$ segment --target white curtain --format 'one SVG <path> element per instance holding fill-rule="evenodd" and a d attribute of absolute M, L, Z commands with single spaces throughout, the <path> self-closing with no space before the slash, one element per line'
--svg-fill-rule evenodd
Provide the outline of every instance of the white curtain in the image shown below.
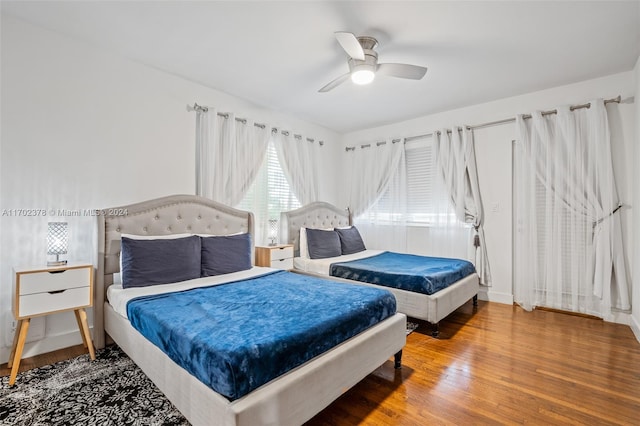
<path fill-rule="evenodd" d="M 473 227 L 457 218 L 449 192 L 439 167 L 437 159 L 436 138 L 431 137 L 420 142 L 410 142 L 405 145 L 409 186 L 409 197 L 410 219 L 413 215 L 417 222 L 425 225 L 413 229 L 409 238 L 418 240 L 410 242 L 411 246 L 416 247 L 416 252 L 427 256 L 456 258 L 474 261 L 475 249 L 471 244 L 474 233 Z M 416 154 L 421 154 L 425 158 L 414 166 L 412 162 Z M 416 191 L 412 191 L 412 185 L 416 185 Z M 421 199 L 422 202 L 416 205 L 416 201 Z M 415 173 L 417 179 L 411 177 Z"/>
<path fill-rule="evenodd" d="M 273 133 L 274 143 L 280 164 L 292 190 L 302 205 L 304 205 L 318 200 L 318 170 L 319 142 L 309 140 L 305 137 L 300 135 L 295 135 L 290 132 L 283 132 L 279 131 Z"/>
<path fill-rule="evenodd" d="M 403 252 L 407 251 L 406 218 L 406 170 L 404 144 L 400 141 L 387 140 L 387 141 L 362 145 L 347 152 L 348 158 L 348 166 L 351 171 L 350 207 L 354 217 L 354 221 L 360 232 L 367 248 Z"/>
<path fill-rule="evenodd" d="M 491 277 L 483 226 L 483 210 L 478 181 L 473 132 L 465 127 L 441 131 L 434 134 L 437 167 L 448 191 L 458 221 L 472 225 L 475 232 L 474 238 L 468 240 L 467 244 L 472 254 L 471 258 L 479 275 L 481 285 L 491 285 Z"/>
<path fill-rule="evenodd" d="M 591 108 L 572 111 L 566 106 L 557 108 L 557 115 L 543 115 L 539 112 L 533 113 L 530 121 L 519 115 L 516 120 L 518 136 L 515 146 L 515 167 L 514 216 L 516 225 L 514 255 L 514 294 L 516 301 L 526 309 L 543 306 L 585 313 L 611 320 L 611 308 L 630 309 L 629 286 L 626 270 L 619 211 L 619 203 L 613 171 L 607 114 L 603 100 L 591 101 Z"/>
<path fill-rule="evenodd" d="M 399 164 L 404 161 L 404 147 L 402 143 L 389 140 L 382 142 L 374 143 L 357 146 L 351 150 L 347 151 L 348 159 L 348 167 L 351 171 L 350 207 L 354 217 L 361 215 L 381 197 L 398 169 Z"/>
<path fill-rule="evenodd" d="M 257 126 L 250 120 L 236 121 L 234 114 L 218 115 L 216 110 L 212 108 L 196 110 L 196 191 L 197 195 L 203 196 L 234 207 L 240 202 L 251 185 L 262 163 L 271 133 L 271 129 L 267 126 Z"/>

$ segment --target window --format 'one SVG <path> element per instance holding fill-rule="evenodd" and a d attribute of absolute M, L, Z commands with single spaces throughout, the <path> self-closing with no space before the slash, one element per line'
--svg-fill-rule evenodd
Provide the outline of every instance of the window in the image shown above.
<path fill-rule="evenodd" d="M 273 141 L 269 141 L 264 161 L 251 187 L 243 199 L 236 207 L 243 210 L 253 211 L 255 219 L 256 244 L 268 243 L 270 237 L 278 237 L 277 228 L 274 236 L 271 232 L 270 221 L 276 220 L 276 226 L 279 222 L 281 212 L 299 208 L 301 205 L 291 190 L 288 182 L 281 168 Z"/>
<path fill-rule="evenodd" d="M 560 308 L 569 306 L 573 309 L 571 297 L 579 297 L 585 301 L 586 288 L 582 286 L 576 286 L 578 291 L 572 289 L 573 283 L 589 281 L 585 273 L 589 268 L 588 264 L 593 228 L 588 218 L 574 212 L 562 202 L 556 198 L 552 190 L 545 187 L 540 180 L 536 179 L 535 184 L 537 259 L 538 269 L 542 278 L 540 282 L 535 283 L 536 294 L 540 297 L 541 305 Z M 546 288 L 552 287 L 557 297 L 562 293 L 562 306 L 551 306 L 547 302 Z M 556 276 L 550 276 L 547 271 L 556 271 Z M 546 285 L 542 285 L 542 281 L 546 281 Z"/>
<path fill-rule="evenodd" d="M 457 222 L 446 188 L 438 175 L 436 160 L 435 149 L 432 138 L 425 138 L 418 140 L 412 141 L 405 146 L 405 154 L 406 182 L 403 189 L 402 171 L 394 175 L 386 191 L 377 202 L 375 206 L 368 211 L 365 217 L 377 222 L 405 220 L 410 223 L 425 225 L 452 224 Z M 404 215 L 399 213 L 405 211 Z"/>

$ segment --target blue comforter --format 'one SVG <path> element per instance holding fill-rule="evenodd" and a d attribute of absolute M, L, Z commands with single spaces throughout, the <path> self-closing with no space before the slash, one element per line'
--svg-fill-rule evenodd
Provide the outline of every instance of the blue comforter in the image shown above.
<path fill-rule="evenodd" d="M 473 264 L 465 260 L 445 258 L 439 258 L 389 252 L 384 252 L 378 255 L 358 260 L 331 264 L 330 275 L 337 277 L 389 287 L 430 295 L 442 290 L 455 282 L 475 272 Z"/>
<path fill-rule="evenodd" d="M 385 290 L 345 284 L 282 271 L 254 278 L 216 286 L 132 299 L 127 306 L 127 313 L 132 325 L 173 360 L 215 391 L 231 400 L 239 398 L 262 385 L 391 316 L 397 311 L 395 297 Z"/>

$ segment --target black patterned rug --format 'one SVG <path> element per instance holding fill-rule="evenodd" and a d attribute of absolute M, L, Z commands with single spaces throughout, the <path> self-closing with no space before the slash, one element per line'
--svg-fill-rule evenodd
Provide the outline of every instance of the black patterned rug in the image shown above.
<path fill-rule="evenodd" d="M 418 323 L 408 322 L 406 324 L 406 335 L 408 335 L 410 334 L 417 329 L 419 325 Z"/>
<path fill-rule="evenodd" d="M 36 426 L 65 425 L 185 425 L 190 424 L 146 376 L 115 344 L 96 352 L 96 361 L 90 361 L 89 356 L 85 355 L 43 367 L 20 373 L 13 388 L 8 386 L 9 376 L 0 377 L 0 425 Z"/>
<path fill-rule="evenodd" d="M 88 354 L 64 361 L 20 373 L 13 388 L 8 386 L 9 376 L 0 377 L 0 425 L 40 426 L 61 425 L 89 425 L 102 426 L 139 425 L 188 426 L 189 422 L 183 416 L 148 378 L 118 346 L 112 345 L 104 349 L 96 351 L 96 361 L 90 361 Z M 418 327 L 417 323 L 407 322 L 407 336 Z"/>

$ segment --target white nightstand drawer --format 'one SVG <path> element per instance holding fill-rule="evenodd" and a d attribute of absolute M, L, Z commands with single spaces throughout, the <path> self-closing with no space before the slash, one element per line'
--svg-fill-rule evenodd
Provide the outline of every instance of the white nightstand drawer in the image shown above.
<path fill-rule="evenodd" d="M 272 260 L 271 265 L 272 268 L 279 269 L 288 270 L 293 269 L 293 258 L 289 258 L 276 260 Z"/>
<path fill-rule="evenodd" d="M 39 293 L 44 293 L 72 288 L 89 286 L 91 279 L 91 270 L 88 266 L 82 268 L 51 271 L 42 271 L 19 274 L 19 295 L 25 295 Z"/>
<path fill-rule="evenodd" d="M 12 310 L 16 319 L 18 320 L 8 365 L 11 369 L 9 380 L 9 386 L 13 386 L 16 379 L 29 329 L 29 325 L 34 317 L 73 310 L 84 346 L 88 349 L 91 359 L 95 360 L 95 351 L 92 343 L 85 308 L 93 305 L 93 265 L 85 262 L 78 262 L 62 265 L 56 265 L 24 267 L 13 268 Z"/>
<path fill-rule="evenodd" d="M 284 247 L 280 248 L 275 248 L 271 249 L 271 258 L 272 262 L 274 261 L 281 260 L 294 257 L 293 256 L 293 247 L 289 246 Z"/>
<path fill-rule="evenodd" d="M 91 304 L 90 296 L 91 294 L 89 285 L 84 287 L 70 288 L 56 291 L 52 293 L 46 292 L 33 294 L 23 295 L 19 297 L 19 305 L 17 315 L 19 317 L 31 316 L 88 306 Z"/>

